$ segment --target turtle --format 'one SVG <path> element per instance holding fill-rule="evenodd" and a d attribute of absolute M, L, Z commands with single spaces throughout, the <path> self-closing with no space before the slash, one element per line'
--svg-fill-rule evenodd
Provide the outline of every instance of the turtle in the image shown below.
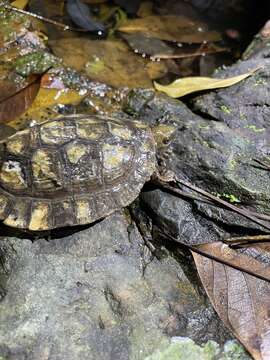
<path fill-rule="evenodd" d="M 44 231 L 63 227 L 90 224 L 109 215 L 118 210 L 131 204 L 138 196 L 143 186 L 157 170 L 157 145 L 151 128 L 143 122 L 98 115 L 66 115 L 37 124 L 16 133 L 0 142 L 0 219 L 4 224 L 14 228 L 23 229 L 27 231 Z"/>

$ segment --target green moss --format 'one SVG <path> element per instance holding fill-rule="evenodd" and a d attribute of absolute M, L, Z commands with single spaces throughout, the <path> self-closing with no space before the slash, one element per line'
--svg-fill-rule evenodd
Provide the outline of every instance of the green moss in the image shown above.
<path fill-rule="evenodd" d="M 229 114 L 233 111 L 228 107 L 229 106 L 223 105 L 221 106 L 220 107 L 221 111 L 225 113 L 225 114 Z"/>
<path fill-rule="evenodd" d="M 266 131 L 265 130 L 264 128 L 258 128 L 254 125 L 248 125 L 244 127 L 247 128 L 257 133 L 262 132 Z"/>
<path fill-rule="evenodd" d="M 169 346 L 165 350 L 161 351 L 157 351 L 153 354 L 145 359 L 146 360 L 199 360 L 197 359 L 204 360 L 212 360 L 218 353 L 218 345 L 210 340 L 203 348 L 195 344 L 194 341 L 188 338 L 178 338 L 173 340 Z"/>
<path fill-rule="evenodd" d="M 44 51 L 36 51 L 19 57 L 16 61 L 14 65 L 15 71 L 19 74 L 25 77 L 31 74 L 41 74 L 48 70 L 50 68 L 59 64 L 60 60 L 56 58 L 56 57 L 49 53 Z"/>
<path fill-rule="evenodd" d="M 224 346 L 223 353 L 220 359 L 221 360 L 247 360 L 251 358 L 247 355 L 247 354 L 244 349 L 238 342 L 234 341 L 227 341 Z"/>
<path fill-rule="evenodd" d="M 240 113 L 240 119 L 242 120 L 246 120 L 247 119 L 246 114 L 245 114 L 241 112 Z"/>
<path fill-rule="evenodd" d="M 265 85 L 266 84 L 266 80 L 261 78 L 258 78 L 255 83 L 254 86 Z"/>
<path fill-rule="evenodd" d="M 232 194 L 225 193 L 219 194 L 219 192 L 216 196 L 220 198 L 222 198 L 230 202 L 231 203 L 239 203 L 241 202 L 236 196 Z"/>
<path fill-rule="evenodd" d="M 158 350 L 151 355 L 145 358 L 145 360 L 217 360 L 215 359 L 224 360 L 249 360 L 250 358 L 247 354 L 244 349 L 240 344 L 235 341 L 228 341 L 225 345 L 223 349 L 214 341 L 208 341 L 205 345 L 199 346 L 192 340 L 188 338 L 179 338 L 173 338 L 169 346 L 163 350 Z"/>
<path fill-rule="evenodd" d="M 229 162 L 229 166 L 230 170 L 234 170 L 237 164 L 237 161 L 235 159 L 231 159 Z"/>
<path fill-rule="evenodd" d="M 208 130 L 209 129 L 209 125 L 204 124 L 200 124 L 199 126 L 199 130 L 200 129 Z"/>
<path fill-rule="evenodd" d="M 92 61 L 90 61 L 85 64 L 86 72 L 88 75 L 97 74 L 104 70 L 105 65 L 104 62 L 104 61 L 97 57 L 94 57 Z"/>

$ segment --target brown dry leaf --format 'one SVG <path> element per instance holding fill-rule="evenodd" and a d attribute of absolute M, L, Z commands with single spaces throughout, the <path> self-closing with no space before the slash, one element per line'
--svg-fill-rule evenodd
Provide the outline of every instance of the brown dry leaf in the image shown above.
<path fill-rule="evenodd" d="M 153 62 L 146 60 L 130 51 L 127 45 L 120 41 L 109 41 L 93 40 L 77 38 L 63 39 L 49 42 L 56 55 L 63 59 L 65 63 L 79 71 L 84 70 L 89 77 L 93 80 L 103 82 L 114 87 L 152 87 L 151 79 L 159 77 L 165 74 L 167 70 L 166 65 L 162 63 Z"/>
<path fill-rule="evenodd" d="M 13 93 L 12 91 L 12 86 L 3 88 L 2 86 L 5 86 L 5 81 L 0 84 L 1 91 L 0 108 L 0 122 L 8 122 L 25 112 L 34 100 L 38 92 L 39 88 L 39 78 L 34 77 L 33 81 L 29 81 L 29 83 L 23 88 L 16 92 L 15 88 Z"/>
<path fill-rule="evenodd" d="M 141 1 L 141 3 L 139 9 L 137 13 L 137 16 L 140 17 L 152 16 L 153 14 L 153 5 L 154 5 L 152 1 Z"/>
<path fill-rule="evenodd" d="M 27 5 L 29 1 L 30 0 L 15 0 L 17 1 L 13 1 L 11 4 L 11 6 L 21 9 L 24 9 Z"/>
<path fill-rule="evenodd" d="M 201 279 L 207 293 L 213 305 L 219 316 L 224 323 L 235 335 L 252 355 L 255 360 L 270 360 L 270 320 L 269 316 L 270 302 L 270 283 L 248 274 L 200 255 L 193 252 L 193 256 Z M 227 262 L 262 275 L 270 280 L 270 272 L 269 263 L 263 263 L 249 256 L 231 249 L 226 245 L 221 242 L 197 246 L 198 249 Z M 259 247 L 253 248 L 254 253 L 262 256 L 261 258 L 265 257 L 266 252 Z M 269 247 L 265 250 L 269 251 Z"/>
<path fill-rule="evenodd" d="M 208 31 L 204 23 L 200 22 L 195 22 L 187 17 L 183 16 L 177 16 L 167 15 L 165 16 L 149 16 L 142 18 L 129 20 L 121 26 L 118 30 L 122 32 L 131 33 L 138 32 L 148 36 L 168 41 L 190 43 L 202 43 L 205 41 L 211 42 L 221 40 L 221 35 L 215 31 Z"/>
<path fill-rule="evenodd" d="M 40 88 L 38 93 L 32 105 L 28 108 L 26 112 L 9 123 L 9 125 L 18 130 L 25 128 L 33 120 L 38 123 L 43 122 L 49 119 L 54 116 L 58 115 L 53 109 L 54 106 L 58 104 L 64 104 L 62 105 L 71 104 L 76 105 L 82 100 L 84 96 L 73 90 L 67 89 L 57 90 L 59 89 L 48 89 Z"/>
<path fill-rule="evenodd" d="M 165 93 L 169 96 L 173 98 L 178 98 L 186 95 L 192 93 L 200 91 L 228 87 L 233 85 L 239 82 L 252 75 L 259 68 L 256 68 L 244 74 L 229 78 L 225 79 L 221 79 L 206 77 L 189 77 L 178 79 L 168 85 L 162 85 L 155 82 L 154 83 L 155 88 L 159 91 L 161 91 Z"/>

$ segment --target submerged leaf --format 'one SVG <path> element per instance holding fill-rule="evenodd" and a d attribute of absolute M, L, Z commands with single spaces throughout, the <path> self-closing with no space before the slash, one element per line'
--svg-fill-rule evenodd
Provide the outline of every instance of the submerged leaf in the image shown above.
<path fill-rule="evenodd" d="M 149 16 L 142 18 L 128 20 L 125 24 L 121 26 L 118 30 L 127 33 L 143 33 L 144 35 L 168 41 L 192 43 L 202 43 L 205 41 L 211 42 L 212 41 L 218 41 L 222 38 L 219 33 L 215 31 L 207 31 L 205 24 L 201 22 L 195 22 L 187 17 L 183 16 L 178 16 L 166 15 L 164 16 Z"/>
<path fill-rule="evenodd" d="M 24 9 L 27 5 L 29 1 L 30 0 L 15 0 L 17 1 L 13 1 L 11 4 L 11 6 L 21 9 Z"/>
<path fill-rule="evenodd" d="M 268 360 L 270 357 L 270 318 L 269 310 L 270 306 L 270 283 L 221 263 L 193 252 L 193 256 L 201 279 L 208 295 L 220 318 L 242 343 L 252 355 L 255 360 Z M 270 280 L 269 255 L 269 246 L 264 249 L 257 247 L 253 247 L 253 253 L 256 259 L 243 253 L 231 249 L 222 243 L 198 245 L 197 248 L 207 253 L 231 264 L 253 272 Z"/>
<path fill-rule="evenodd" d="M 82 100 L 85 95 L 81 95 L 77 92 L 73 90 L 67 89 L 57 90 L 59 89 L 50 89 L 40 88 L 36 97 L 32 105 L 28 108 L 26 112 L 9 123 L 9 125 L 19 130 L 24 128 L 30 124 L 33 121 L 40 123 L 58 115 L 58 113 L 54 110 L 54 106 L 59 104 L 63 105 L 70 104 L 78 104 Z"/>
<path fill-rule="evenodd" d="M 136 53 L 141 54 L 152 55 L 150 56 L 161 53 L 167 55 L 169 54 L 173 54 L 174 50 L 171 46 L 167 45 L 164 41 L 146 36 L 144 34 L 138 33 L 125 33 L 121 35 L 126 41 L 129 45 L 134 51 Z"/>
<path fill-rule="evenodd" d="M 150 61 L 138 56 L 131 52 L 126 44 L 120 41 L 113 41 L 93 40 L 76 38 L 70 39 L 62 39 L 58 41 L 51 41 L 50 44 L 55 54 L 63 59 L 68 66 L 73 67 L 79 71 L 84 70 L 91 80 L 102 82 L 115 87 L 152 87 L 152 83 L 151 79 L 159 77 L 165 73 L 167 69 L 165 64 Z"/>
<path fill-rule="evenodd" d="M 25 87 L 19 91 L 11 94 L 7 97 L 1 99 L 0 104 L 0 122 L 8 122 L 12 120 L 23 113 L 31 104 L 34 100 L 38 92 L 39 88 L 39 79 L 36 79 L 31 82 Z"/>
<path fill-rule="evenodd" d="M 233 85 L 245 79 L 253 74 L 253 73 L 259 69 L 254 69 L 246 73 L 226 79 L 221 79 L 205 77 L 190 77 L 178 79 L 168 85 L 162 85 L 155 82 L 154 85 L 157 90 L 165 93 L 169 96 L 173 98 L 177 98 L 194 92 L 213 89 L 228 87 Z"/>

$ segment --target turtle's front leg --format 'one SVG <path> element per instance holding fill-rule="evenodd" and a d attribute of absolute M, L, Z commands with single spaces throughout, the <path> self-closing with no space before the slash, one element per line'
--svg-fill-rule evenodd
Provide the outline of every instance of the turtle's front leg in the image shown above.
<path fill-rule="evenodd" d="M 139 209 L 135 202 L 129 206 L 129 212 L 134 225 L 136 226 L 142 238 L 143 242 L 140 255 L 141 259 L 141 266 L 142 276 L 144 277 L 147 267 L 153 260 L 156 254 L 156 249 L 152 242 L 152 223 L 143 211 Z"/>

